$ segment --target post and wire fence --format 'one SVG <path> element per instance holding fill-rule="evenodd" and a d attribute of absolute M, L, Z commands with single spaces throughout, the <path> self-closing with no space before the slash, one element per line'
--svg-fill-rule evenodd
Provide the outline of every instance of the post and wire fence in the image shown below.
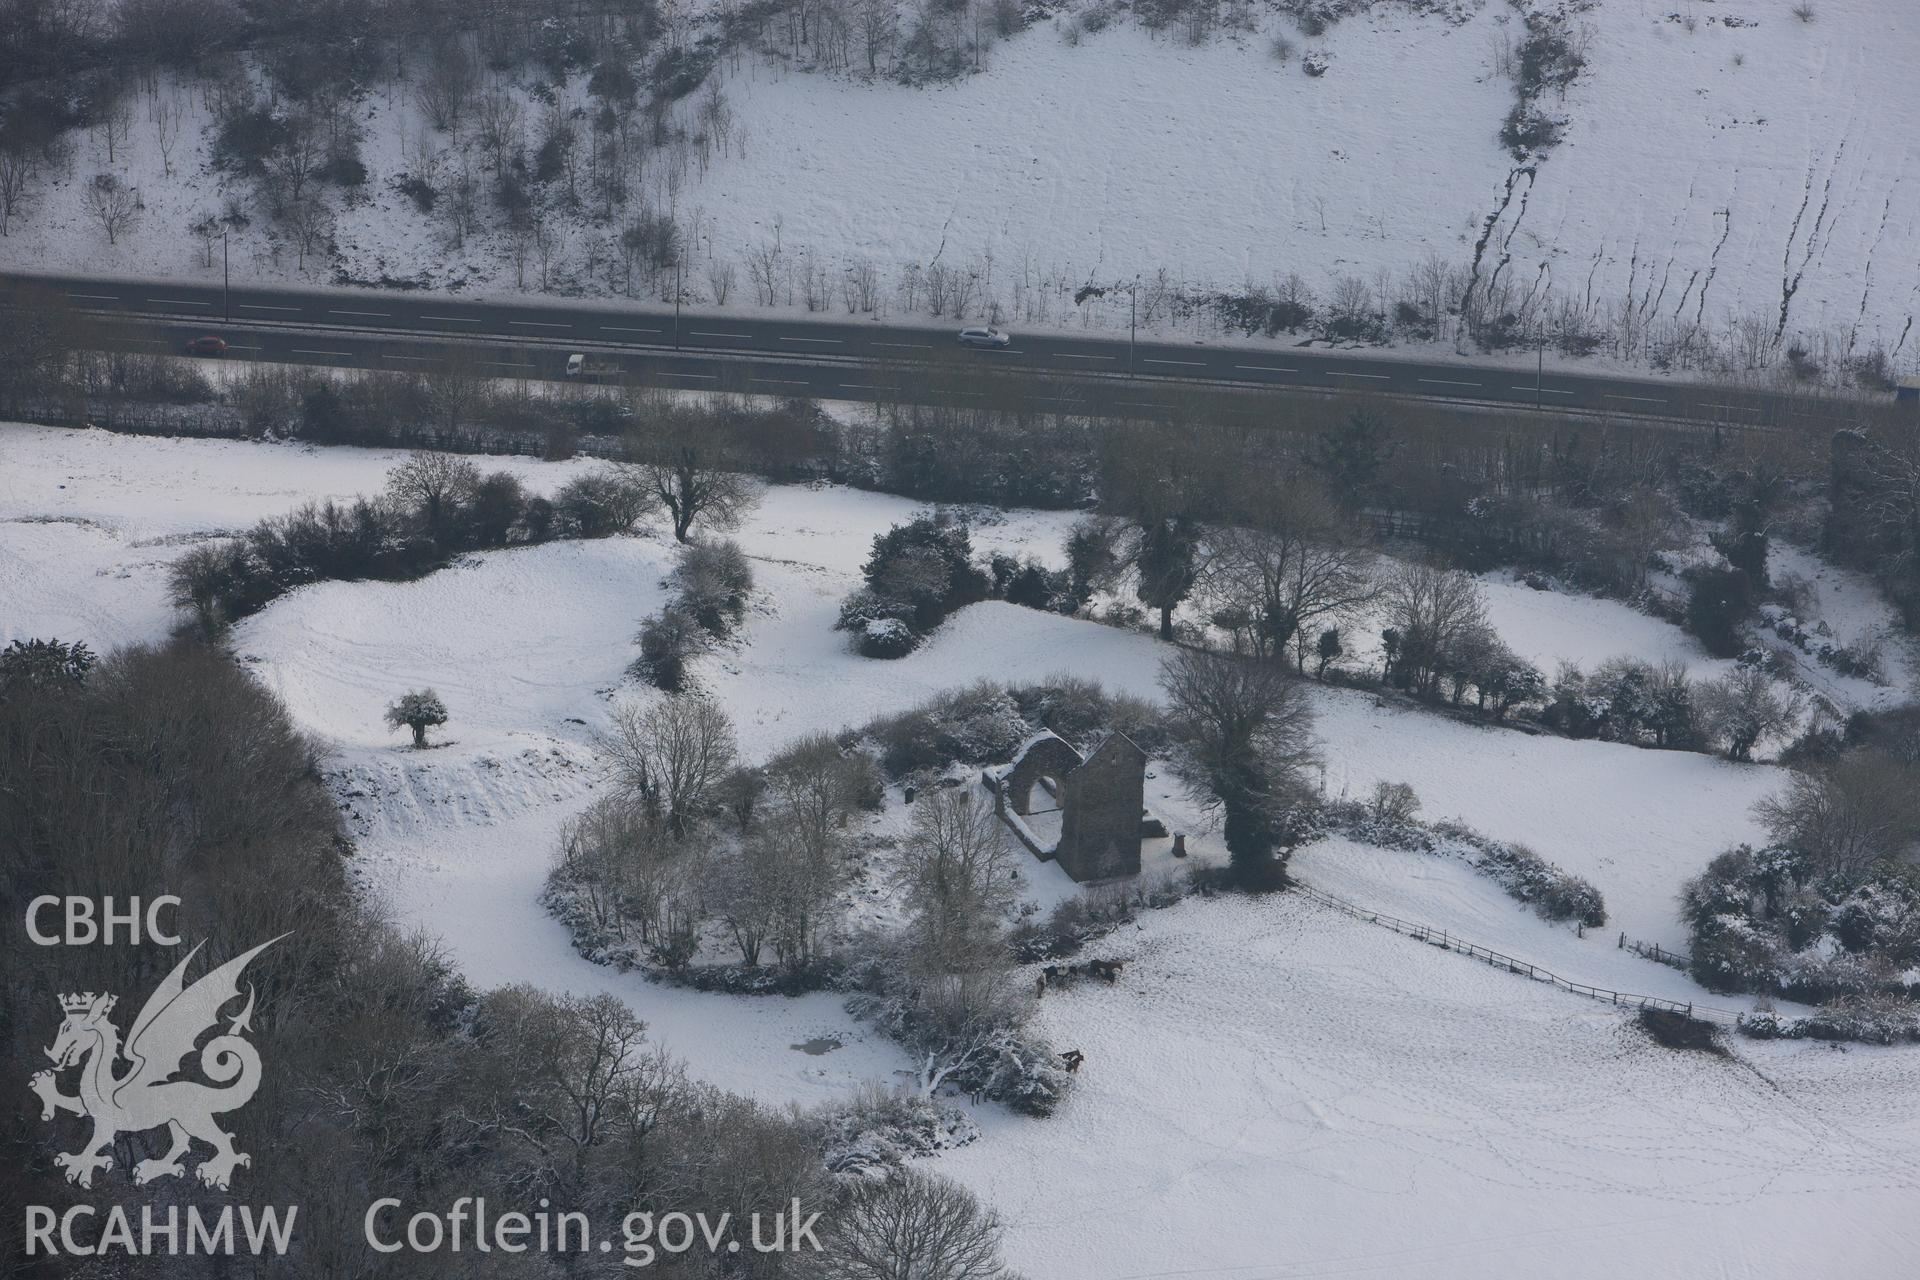
<path fill-rule="evenodd" d="M 1691 958 L 1685 954 L 1665 947 L 1658 943 L 1649 943 L 1631 938 L 1621 932 L 1617 944 L 1618 949 L 1628 950 L 1642 957 L 1678 970 L 1687 971 L 1691 965 Z"/>
<path fill-rule="evenodd" d="M 1307 899 L 1417 941 L 1479 960 L 1495 968 L 1621 1008 L 1662 1011 L 1735 1026 L 1741 1016 L 1740 1012 L 1683 1000 L 1620 991 L 1574 981 L 1527 960 L 1502 953 L 1427 924 L 1406 920 L 1380 912 L 1296 882 L 1295 890 Z M 1628 945 L 1623 934 L 1621 946 Z"/>

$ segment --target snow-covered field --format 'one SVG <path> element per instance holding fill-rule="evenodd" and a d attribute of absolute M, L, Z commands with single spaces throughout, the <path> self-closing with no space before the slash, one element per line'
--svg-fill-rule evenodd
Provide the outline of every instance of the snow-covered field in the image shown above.
<path fill-rule="evenodd" d="M 660 607 L 672 543 L 657 536 L 545 546 L 473 558 L 416 583 L 320 583 L 293 593 L 237 629 L 237 649 L 379 802 L 358 805 L 370 829 L 407 842 L 442 819 L 474 827 L 546 813 L 527 883 L 542 875 L 553 828 L 589 794 L 588 743 L 622 681 L 639 618 Z M 1520 841 L 1601 886 L 1620 929 L 1670 947 L 1683 940 L 1672 906 L 1679 884 L 1718 849 L 1760 834 L 1746 811 L 1777 784 L 1772 769 L 1729 765 L 1706 757 L 1543 738 L 1447 721 L 1356 693 L 1317 689 L 1325 791 L 1364 797 L 1378 780 L 1412 783 L 1429 819 L 1455 818 L 1498 838 Z M 183 547 L 310 499 L 374 491 L 400 455 L 392 451 L 160 440 L 16 426 L 0 433 L 0 636 L 55 634 L 88 638 L 96 647 L 163 636 L 175 616 L 164 595 L 163 568 Z M 858 725 L 969 680 L 1037 678 L 1069 670 L 1143 696 L 1155 696 L 1160 645 L 1145 636 L 990 602 L 961 612 L 923 650 L 894 663 L 856 657 L 830 627 L 874 536 L 916 509 L 910 501 L 848 490 L 775 487 L 738 537 L 755 562 L 760 594 L 738 648 L 702 660 L 702 682 L 736 720 L 745 755 L 758 760 L 805 733 Z M 1503 637 L 1534 662 L 1680 656 L 1707 674 L 1718 667 L 1677 629 L 1613 602 L 1541 592 L 1497 579 L 1489 581 L 1490 612 Z M 401 751 L 379 717 L 397 688 L 433 685 L 452 705 L 451 746 L 424 757 Z M 1071 513 L 1014 512 L 974 530 L 977 548 L 1058 557 Z M 533 489 L 549 491 L 586 464 L 521 461 L 510 464 Z"/>
<path fill-rule="evenodd" d="M 982 1142 L 942 1159 L 1009 1221 L 1011 1258 L 1034 1277 L 1296 1276 L 1326 1274 L 1900 1276 L 1920 1239 L 1910 1208 L 1920 1183 L 1920 1055 L 1743 1042 L 1726 1061 L 1657 1050 L 1617 1013 L 1293 899 L 1195 901 L 1147 915 L 1094 949 L 1129 961 L 1120 983 L 1051 993 L 1040 1007 L 1043 1033 L 1088 1055 L 1073 1098 L 1047 1122 L 984 1113 Z M 596 792 L 589 741 L 621 685 L 638 618 L 658 605 L 672 544 L 658 535 L 481 554 L 413 584 L 321 583 L 296 591 L 236 628 L 234 649 L 331 751 L 358 842 L 356 874 L 399 923 L 436 932 L 471 980 L 620 994 L 697 1076 L 772 1100 L 818 1101 L 907 1065 L 828 997 L 744 999 L 664 989 L 582 960 L 536 901 L 560 824 Z M 1605 892 L 1615 923 L 1585 937 L 1536 919 L 1462 864 L 1328 840 L 1297 855 L 1301 877 L 1330 892 L 1446 928 L 1587 982 L 1724 1005 L 1675 972 L 1615 949 L 1612 931 L 1678 944 L 1673 894 L 1715 851 L 1756 834 L 1747 810 L 1779 781 L 1777 769 L 1478 728 L 1336 689 L 1315 690 L 1327 790 L 1359 795 L 1380 779 L 1412 782 L 1433 818 L 1455 816 L 1588 876 Z M 0 636 L 57 634 L 107 644 L 162 635 L 171 618 L 157 580 L 178 547 L 309 498 L 374 490 L 397 454 L 0 427 Z M 700 664 L 700 680 L 736 719 L 745 755 L 760 759 L 799 734 L 857 724 L 978 676 L 1012 681 L 1070 671 L 1151 696 L 1162 646 L 1150 637 L 995 603 L 964 609 L 920 652 L 892 664 L 858 659 L 829 628 L 874 535 L 915 509 L 909 501 L 840 489 L 772 488 L 740 534 L 759 584 L 739 645 Z M 1606 602 L 1495 592 L 1495 618 L 1530 657 L 1690 656 L 1679 634 Z M 454 713 L 435 751 L 405 751 L 378 719 L 396 690 L 434 685 Z M 974 531 L 977 548 L 1056 554 L 1069 514 L 1017 512 Z M 1209 852 L 1213 837 L 1159 771 L 1147 799 Z M 549 490 L 580 464 L 517 465 L 532 488 Z"/>
<path fill-rule="evenodd" d="M 987 1195 L 1010 1221 L 1010 1254 L 1033 1275 L 1125 1280 L 1213 1277 L 1400 1276 L 1536 1278 L 1859 1276 L 1887 1280 L 1910 1274 L 1920 1229 L 1910 1209 L 1920 1191 L 1920 1057 L 1910 1052 L 1742 1046 L 1732 1062 L 1655 1049 L 1616 1013 L 1293 900 L 1190 902 L 1150 916 L 1100 949 L 1130 962 L 1116 988 L 1084 986 L 1042 1001 L 1041 1030 L 1087 1055 L 1075 1097 L 1042 1125 L 995 1116 L 980 1143 L 943 1157 L 940 1167 Z"/>
<path fill-rule="evenodd" d="M 785 274 L 820 268 L 832 284 L 857 260 L 881 271 L 880 308 L 900 312 L 902 271 L 939 263 L 975 277 L 975 308 L 1023 325 L 1127 326 L 1127 296 L 1073 303 L 1075 286 L 1167 274 L 1176 283 L 1234 290 L 1297 272 L 1323 301 L 1348 276 L 1393 297 L 1430 256 L 1465 269 L 1484 237 L 1481 273 L 1550 308 L 1566 300 L 1639 331 L 1665 323 L 1699 323 L 1732 355 L 1738 317 L 1827 341 L 1834 353 L 1884 347 L 1899 366 L 1920 368 L 1920 183 L 1920 99 L 1910 91 L 1920 32 L 1902 0 L 1819 0 L 1814 21 L 1797 21 L 1785 0 L 1610 0 L 1574 9 L 1587 68 L 1563 101 L 1550 94 L 1542 105 L 1568 122 L 1562 144 L 1522 175 L 1496 138 L 1514 95 L 1495 50 L 1518 43 L 1519 18 L 1506 3 L 1465 3 L 1463 24 L 1382 2 L 1308 41 L 1282 16 L 1196 46 L 1122 20 L 1070 44 L 1065 35 L 1079 4 L 995 46 L 980 73 L 928 89 L 797 70 L 753 57 L 725 61 L 717 74 L 734 118 L 726 143 L 697 165 L 654 152 L 638 175 L 643 201 L 678 218 L 693 256 L 688 287 L 711 303 L 710 264 L 734 266 L 733 306 L 754 305 L 747 257 L 778 242 Z M 165 162 L 148 100 L 137 101 L 131 141 L 105 161 L 98 138 L 81 139 L 72 171 L 40 191 L 0 244 L 0 265 L 196 276 L 219 272 L 187 227 L 247 190 L 209 169 L 204 95 L 177 93 L 183 127 Z M 338 260 L 298 255 L 261 215 L 235 240 L 235 268 L 254 278 L 408 277 L 489 294 L 516 289 L 502 230 L 485 225 L 456 246 L 442 217 L 420 213 L 393 185 L 438 149 L 444 173 L 485 159 L 469 130 L 462 144 L 427 127 L 410 85 L 380 85 L 359 104 L 370 183 L 334 211 Z M 565 230 L 554 287 L 606 293 L 617 227 L 578 219 Z M 83 186 L 108 170 L 138 189 L 145 207 L 137 226 L 112 247 L 86 216 Z M 1331 69 L 1317 79 L 1270 53 L 1273 34 L 1327 54 Z M 699 94 L 676 107 L 692 131 Z M 514 84 L 531 121 L 542 109 Z M 578 78 L 561 92 L 585 102 Z"/>
<path fill-rule="evenodd" d="M 0 643 L 35 634 L 85 638 L 96 650 L 162 638 L 177 619 L 166 599 L 165 569 L 196 541 L 240 531 L 264 517 L 286 513 L 303 502 L 350 498 L 381 489 L 386 471 L 405 456 L 400 452 L 214 441 L 193 442 L 0 424 Z M 501 458 L 497 462 L 543 493 L 558 487 L 580 463 L 548 464 Z"/>

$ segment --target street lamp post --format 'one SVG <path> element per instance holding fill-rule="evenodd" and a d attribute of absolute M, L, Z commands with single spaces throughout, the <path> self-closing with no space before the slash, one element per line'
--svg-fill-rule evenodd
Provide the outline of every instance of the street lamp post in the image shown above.
<path fill-rule="evenodd" d="M 1137 334 L 1137 291 L 1140 277 L 1136 274 L 1129 288 L 1130 298 L 1130 322 L 1127 370 L 1130 376 L 1134 369 L 1135 349 Z"/>
<path fill-rule="evenodd" d="M 223 229 L 222 234 L 223 250 L 222 254 L 223 266 L 223 322 L 230 324 L 231 320 L 230 291 L 230 279 L 228 246 L 229 230 Z"/>
<path fill-rule="evenodd" d="M 674 301 L 673 344 L 676 351 L 680 349 L 680 315 L 683 290 L 683 275 L 684 265 L 682 256 L 676 253 L 676 277 Z"/>

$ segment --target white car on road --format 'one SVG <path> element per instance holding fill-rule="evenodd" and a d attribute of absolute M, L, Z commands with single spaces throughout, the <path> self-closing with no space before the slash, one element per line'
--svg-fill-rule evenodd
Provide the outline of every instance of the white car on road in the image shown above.
<path fill-rule="evenodd" d="M 1003 348 L 1008 346 L 1011 340 L 1010 335 L 1003 331 L 990 327 L 968 327 L 958 333 L 958 342 L 965 346 L 991 348 Z"/>

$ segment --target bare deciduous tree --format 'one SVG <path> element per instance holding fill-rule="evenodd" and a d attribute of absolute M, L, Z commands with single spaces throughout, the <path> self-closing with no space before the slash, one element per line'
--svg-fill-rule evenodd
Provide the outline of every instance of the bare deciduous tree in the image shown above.
<path fill-rule="evenodd" d="M 828 832 L 844 825 L 872 783 L 872 768 L 865 758 L 845 752 L 830 734 L 814 734 L 794 742 L 765 767 L 765 782 L 769 793 L 787 803 L 790 818 L 797 823 L 804 838 L 821 839 Z"/>
<path fill-rule="evenodd" d="M 827 309 L 831 304 L 830 285 L 826 270 L 810 247 L 802 251 L 799 265 L 803 299 L 809 313 Z"/>
<path fill-rule="evenodd" d="M 1685 536 L 1686 522 L 1672 501 L 1651 484 L 1642 484 L 1634 487 L 1618 505 L 1616 523 L 1620 552 L 1615 570 L 1621 582 L 1634 591 L 1645 588 L 1655 553 L 1681 545 Z"/>
<path fill-rule="evenodd" d="M 20 144 L 10 142 L 0 146 L 0 235 L 8 234 L 9 224 L 13 218 L 23 212 L 30 180 L 36 171 L 30 148 Z"/>
<path fill-rule="evenodd" d="M 1900 425 L 1889 422 L 1835 443 L 1835 462 L 1838 469 L 1843 446 L 1846 454 L 1845 469 L 1850 481 L 1846 495 L 1851 518 L 1862 524 L 1862 534 L 1874 540 L 1884 558 L 1881 570 L 1889 575 L 1910 575 L 1920 563 L 1920 434 Z"/>
<path fill-rule="evenodd" d="M 669 408 L 667 419 L 654 431 L 632 433 L 627 440 L 628 456 L 644 483 L 670 514 L 675 538 L 682 543 L 690 543 L 695 525 L 718 531 L 734 528 L 758 500 L 759 488 L 745 473 L 727 469 L 707 430 L 699 424 L 678 418 Z"/>
<path fill-rule="evenodd" d="M 897 37 L 898 23 L 894 0 L 857 0 L 855 22 L 866 58 L 870 75 L 877 75 L 880 55 L 884 52 L 890 52 Z"/>
<path fill-rule="evenodd" d="M 116 244 L 119 237 L 132 227 L 137 217 L 139 206 L 136 190 L 125 186 L 116 175 L 101 173 L 95 175 L 86 186 L 84 196 L 88 213 L 102 228 L 108 237 L 110 246 Z"/>
<path fill-rule="evenodd" d="M 708 80 L 706 93 L 701 97 L 696 116 L 704 127 L 704 133 L 719 145 L 723 154 L 729 153 L 736 121 L 735 115 L 720 86 L 718 76 Z"/>
<path fill-rule="evenodd" d="M 953 305 L 958 274 L 956 270 L 936 261 L 928 265 L 923 274 L 929 310 L 934 317 L 944 316 Z"/>
<path fill-rule="evenodd" d="M 1382 592 L 1388 626 L 1396 635 L 1392 674 L 1400 685 L 1427 697 L 1437 696 L 1443 674 L 1457 666 L 1458 651 L 1468 638 L 1487 631 L 1484 593 L 1474 579 L 1458 571 L 1424 563 L 1404 563 L 1388 576 Z"/>
<path fill-rule="evenodd" d="M 1273 515 L 1256 527 L 1228 527 L 1213 535 L 1199 591 L 1213 610 L 1213 620 L 1234 635 L 1236 646 L 1260 658 L 1281 658 L 1291 646 L 1297 668 L 1304 671 L 1309 650 L 1320 629 L 1340 624 L 1375 597 L 1376 589 L 1370 570 L 1370 556 L 1355 544 L 1333 507 L 1316 490 L 1297 485 L 1272 501 Z"/>
<path fill-rule="evenodd" d="M 764 306 L 774 306 L 779 302 L 786 269 L 780 234 L 780 223 L 776 219 L 772 239 L 748 250 L 747 256 L 749 276 L 754 285 L 758 301 Z"/>
<path fill-rule="evenodd" d="M 585 1178 L 591 1152 L 613 1140 L 633 1113 L 633 1104 L 663 1088 L 682 1087 L 680 1069 L 658 1049 L 646 1052 L 646 1026 L 621 999 L 605 992 L 591 997 L 555 996 L 524 984 L 490 992 L 476 1015 L 495 1041 L 515 1055 L 505 1066 L 509 1086 L 498 1101 L 508 1108 L 503 1127 L 539 1151 L 542 1163 L 579 1183 Z"/>
<path fill-rule="evenodd" d="M 203 266 L 209 268 L 213 265 L 212 245 L 215 240 L 222 239 L 226 232 L 218 214 L 207 212 L 190 226 L 191 233 L 202 241 L 203 253 Z"/>
<path fill-rule="evenodd" d="M 497 86 L 480 98 L 476 111 L 476 122 L 480 141 L 489 153 L 494 171 L 498 173 L 505 171 L 507 156 L 519 146 L 523 128 L 524 112 L 520 104 L 504 86 Z"/>
<path fill-rule="evenodd" d="M 478 486 L 481 477 L 478 467 L 469 460 L 450 453 L 423 450 L 412 453 L 407 461 L 389 471 L 386 482 L 389 495 L 417 516 L 428 531 L 436 536 L 444 532 Z"/>
<path fill-rule="evenodd" d="M 1795 772 L 1785 790 L 1758 802 L 1754 812 L 1775 841 L 1810 855 L 1820 874 L 1834 873 L 1855 882 L 1876 864 L 1903 855 L 1920 836 L 1920 771 L 1882 751 L 1867 749 L 1850 752 L 1807 772 Z"/>
<path fill-rule="evenodd" d="M 463 37 L 454 36 L 438 42 L 431 51 L 427 70 L 419 89 L 420 100 L 436 128 L 446 130 L 457 136 L 478 81 L 478 69 Z"/>
<path fill-rule="evenodd" d="M 782 843 L 764 832 L 755 832 L 736 847 L 720 849 L 708 862 L 702 895 L 728 929 L 744 965 L 757 968 L 769 937 L 775 930 L 780 895 Z"/>
<path fill-rule="evenodd" d="M 994 1212 L 984 1209 L 969 1191 L 942 1177 L 913 1168 L 902 1168 L 884 1180 L 859 1182 L 833 1216 L 824 1251 L 824 1275 L 834 1280 L 1007 1280 L 1012 1274 L 1000 1258 L 1001 1227 Z"/>
<path fill-rule="evenodd" d="M 478 198 L 479 188 L 469 165 L 463 156 L 458 170 L 449 181 L 444 207 L 448 223 L 453 235 L 453 247 L 462 248 L 477 226 L 479 214 Z"/>
<path fill-rule="evenodd" d="M 154 96 L 150 113 L 155 129 L 156 146 L 162 160 L 164 174 L 169 177 L 174 176 L 173 157 L 182 126 L 182 113 L 178 102 L 173 96 Z"/>
<path fill-rule="evenodd" d="M 633 927 L 642 943 L 665 949 L 697 919 L 699 897 L 708 868 L 698 849 L 674 838 L 661 820 L 649 815 L 641 802 L 623 791 L 599 799 L 563 827 L 556 870 L 575 891 L 596 927 L 623 941 Z"/>
<path fill-rule="evenodd" d="M 537 257 L 540 277 L 540 288 L 544 293 L 550 289 L 557 261 L 566 250 L 567 236 L 565 231 L 550 219 L 540 218 L 534 221 L 533 242 Z"/>
<path fill-rule="evenodd" d="M 871 313 L 876 307 L 878 288 L 878 270 L 870 259 L 860 258 L 850 264 L 843 276 L 841 287 L 842 299 L 848 314 Z"/>
<path fill-rule="evenodd" d="M 285 121 L 280 141 L 267 164 L 272 183 L 272 195 L 283 208 L 299 204 L 307 195 L 308 187 L 324 162 L 327 152 L 327 145 L 320 122 L 309 111 L 298 111 L 290 114 Z"/>
<path fill-rule="evenodd" d="M 709 259 L 705 272 L 711 298 L 714 304 L 720 306 L 726 305 L 735 280 L 736 270 L 733 263 L 726 259 Z"/>
<path fill-rule="evenodd" d="M 1781 695 L 1771 677 L 1761 669 L 1743 666 L 1721 679 L 1701 683 L 1694 691 L 1694 702 L 1701 730 L 1709 740 L 1721 746 L 1731 761 L 1750 761 L 1755 747 L 1764 739 L 1788 733 L 1798 721 L 1802 705 L 1798 694 Z"/>
<path fill-rule="evenodd" d="M 819 952 L 823 927 L 833 918 L 833 905 L 847 881 L 849 845 L 845 822 L 871 783 L 871 769 L 864 757 L 844 753 L 830 735 L 812 735 L 788 747 L 754 778 L 768 802 L 737 855 L 720 859 L 721 909 L 748 964 L 757 963 L 758 943 L 771 940 L 779 960 L 790 967 L 805 964 Z"/>
<path fill-rule="evenodd" d="M 130 100 L 121 96 L 103 107 L 99 113 L 97 134 L 99 157 L 110 165 L 124 161 L 130 132 L 133 124 L 133 112 Z"/>
<path fill-rule="evenodd" d="M 93 322 L 82 317 L 63 294 L 21 283 L 0 285 L 0 305 L 8 319 L 0 327 L 0 408 L 20 410 L 43 394 L 69 387 L 75 352 L 94 346 Z"/>
<path fill-rule="evenodd" d="M 457 433 L 484 393 L 483 367 L 476 351 L 467 347 L 448 348 L 437 356 L 421 377 L 420 383 L 440 429 L 449 440 Z"/>
<path fill-rule="evenodd" d="M 615 709 L 609 730 L 600 738 L 599 746 L 617 780 L 634 796 L 649 814 L 665 824 L 677 836 L 684 835 L 711 800 L 713 789 L 737 756 L 737 746 L 731 721 L 720 707 L 702 698 L 682 694 L 649 703 L 625 702 Z"/>
<path fill-rule="evenodd" d="M 331 237 L 334 224 L 331 210 L 319 193 L 310 193 L 305 197 L 286 206 L 285 220 L 296 247 L 299 267 L 303 269 L 308 255 Z"/>
<path fill-rule="evenodd" d="M 535 233 L 532 223 L 526 219 L 515 219 L 509 226 L 507 236 L 509 256 L 514 268 L 516 288 L 525 288 L 526 267 L 534 245 Z"/>
<path fill-rule="evenodd" d="M 835 917 L 835 905 L 849 880 L 848 841 L 840 830 L 809 831 L 802 814 L 786 803 L 775 803 L 766 813 L 765 820 L 733 849 L 714 858 L 707 882 L 708 898 L 728 926 L 746 964 L 758 964 L 761 947 L 770 943 L 779 962 L 791 968 L 802 967 L 820 955 L 827 927 Z"/>
<path fill-rule="evenodd" d="M 959 973 L 916 976 L 918 1012 L 907 1046 L 917 1059 L 916 1082 L 921 1097 L 931 1099 L 954 1076 L 979 1070 L 1003 1056 L 1032 1012 L 1033 998 L 1030 987 L 1014 981 L 1004 966 Z"/>
<path fill-rule="evenodd" d="M 910 830 L 903 844 L 896 879 L 913 916 L 910 932 L 915 968 L 927 975 L 969 973 L 987 969 L 1004 956 L 1003 927 L 1014 897 L 1011 850 L 1005 825 L 991 807 L 966 788 L 937 789 L 914 807 Z"/>

